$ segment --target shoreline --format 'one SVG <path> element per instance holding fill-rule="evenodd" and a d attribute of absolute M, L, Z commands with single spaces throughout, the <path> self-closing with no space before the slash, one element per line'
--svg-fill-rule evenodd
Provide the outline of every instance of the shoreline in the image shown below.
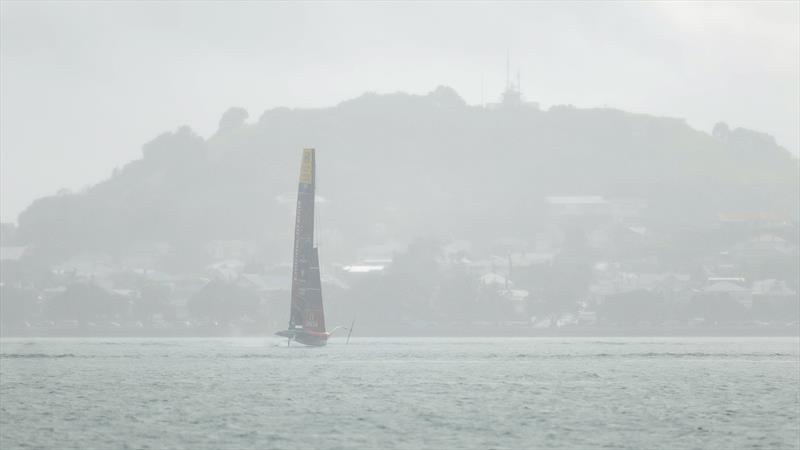
<path fill-rule="evenodd" d="M 352 337 L 399 338 L 461 338 L 560 337 L 568 338 L 577 337 L 622 338 L 665 337 L 797 337 L 800 344 L 800 326 L 728 326 L 706 327 L 639 327 L 635 326 L 605 327 L 596 326 L 590 327 L 539 328 L 525 327 L 483 327 L 423 329 L 390 330 L 375 333 L 374 329 L 360 335 L 357 326 Z M 129 328 L 93 330 L 82 329 L 46 328 L 6 329 L 0 330 L 0 338 L 193 338 L 268 337 L 274 337 L 271 331 L 244 330 L 222 326 L 208 329 L 177 329 L 163 330 Z"/>

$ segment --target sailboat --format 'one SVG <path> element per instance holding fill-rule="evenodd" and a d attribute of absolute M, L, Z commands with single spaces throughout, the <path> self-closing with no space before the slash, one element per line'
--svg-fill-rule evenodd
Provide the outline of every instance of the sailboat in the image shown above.
<path fill-rule="evenodd" d="M 331 333 L 326 331 L 321 289 L 318 249 L 314 244 L 314 218 L 316 173 L 314 148 L 303 149 L 299 181 L 295 224 L 290 317 L 288 329 L 275 333 L 287 338 L 289 343 L 293 340 L 305 345 L 314 346 L 325 346 Z"/>

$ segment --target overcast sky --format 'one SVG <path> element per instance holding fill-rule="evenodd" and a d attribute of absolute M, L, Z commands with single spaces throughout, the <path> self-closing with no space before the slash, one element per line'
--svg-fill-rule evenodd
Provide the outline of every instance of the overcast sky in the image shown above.
<path fill-rule="evenodd" d="M 221 113 L 232 105 L 247 108 L 253 120 L 269 107 L 328 107 L 367 91 L 425 93 L 440 85 L 453 86 L 468 103 L 480 103 L 482 78 L 487 102 L 498 97 L 504 85 L 506 50 L 510 50 L 513 68 L 520 68 L 524 96 L 546 108 L 554 104 L 573 104 L 579 107 L 610 106 L 630 111 L 685 118 L 694 127 L 708 131 L 718 121 L 770 133 L 795 155 L 800 147 L 800 3 L 567 3 L 253 3 L 173 2 L 119 3 L 42 2 L 20 3 L 2 1 L 0 35 L 0 219 L 11 222 L 34 199 L 64 188 L 78 189 L 109 176 L 113 168 L 140 156 L 140 145 L 162 132 L 187 124 L 206 137 L 215 131 Z"/>

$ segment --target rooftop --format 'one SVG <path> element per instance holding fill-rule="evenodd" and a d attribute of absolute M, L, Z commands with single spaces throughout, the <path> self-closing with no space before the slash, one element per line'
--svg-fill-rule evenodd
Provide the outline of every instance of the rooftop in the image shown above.
<path fill-rule="evenodd" d="M 24 254 L 27 248 L 26 246 L 2 246 L 0 249 L 0 261 L 16 261 L 20 259 Z"/>

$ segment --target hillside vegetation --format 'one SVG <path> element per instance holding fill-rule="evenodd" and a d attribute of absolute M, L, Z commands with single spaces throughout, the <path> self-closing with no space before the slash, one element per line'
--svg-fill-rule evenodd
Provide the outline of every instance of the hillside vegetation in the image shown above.
<path fill-rule="evenodd" d="M 137 245 L 165 241 L 186 257 L 207 241 L 233 239 L 256 242 L 266 258 L 288 259 L 300 148 L 317 147 L 322 238 L 331 244 L 330 254 L 348 255 L 360 246 L 425 235 L 443 235 L 478 241 L 505 236 L 526 237 L 538 228 L 545 211 L 544 197 L 554 195 L 593 195 L 647 198 L 647 227 L 669 230 L 713 220 L 718 213 L 770 213 L 798 217 L 798 163 L 772 137 L 761 133 L 719 125 L 711 132 L 692 129 L 683 120 L 605 109 L 583 109 L 557 105 L 545 111 L 531 104 L 485 108 L 467 105 L 451 88 L 441 87 L 427 95 L 369 94 L 323 109 L 272 109 L 248 123 L 248 112 L 236 107 L 223 114 L 218 131 L 206 140 L 186 127 L 161 135 L 142 146 L 142 157 L 113 172 L 113 176 L 80 193 L 65 193 L 37 200 L 19 216 L 19 240 L 56 260 L 87 249 L 117 254 Z"/>

